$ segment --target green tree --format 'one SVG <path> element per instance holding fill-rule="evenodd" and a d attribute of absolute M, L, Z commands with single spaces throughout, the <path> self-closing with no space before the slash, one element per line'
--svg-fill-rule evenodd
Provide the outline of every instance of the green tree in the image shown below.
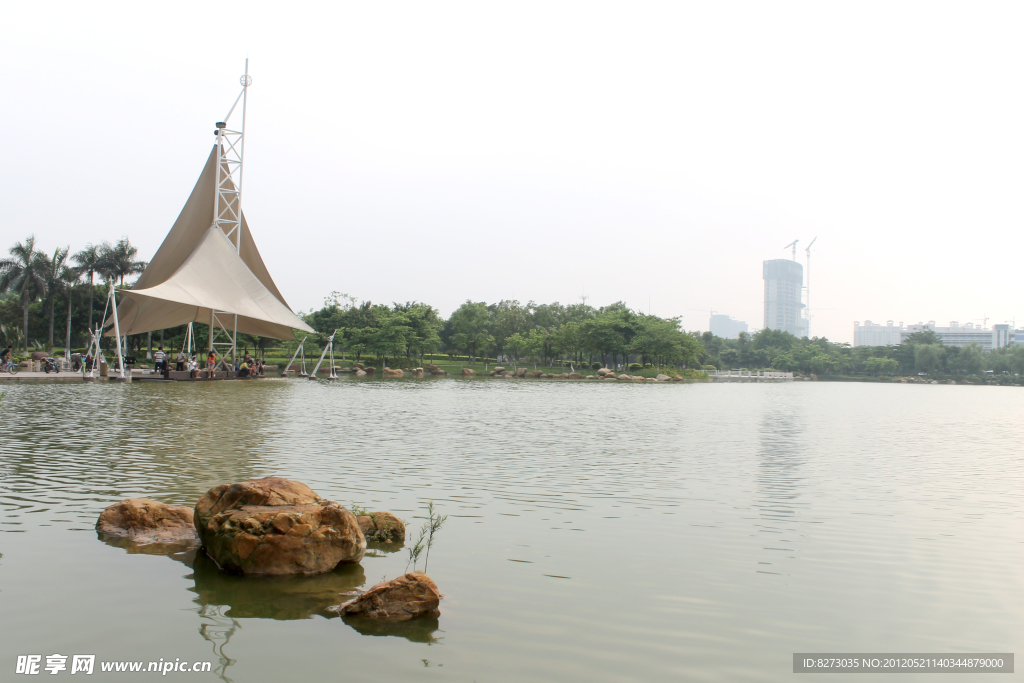
<path fill-rule="evenodd" d="M 485 353 L 493 343 L 494 339 L 490 332 L 490 313 L 485 303 L 468 300 L 452 314 L 450 320 L 453 334 L 452 341 L 456 348 L 465 352 L 470 358 L 470 364 L 474 363 L 478 354 Z"/>
<path fill-rule="evenodd" d="M 86 248 L 74 254 L 72 258 L 76 265 L 77 269 L 80 274 L 88 276 L 89 294 L 89 307 L 88 328 L 91 335 L 93 328 L 94 296 L 94 278 L 102 264 L 101 254 L 101 250 L 99 246 L 91 244 L 87 244 Z"/>
<path fill-rule="evenodd" d="M 511 354 L 513 362 L 517 361 L 521 356 L 526 347 L 527 340 L 518 332 L 506 338 L 505 343 L 505 348 L 506 352 Z"/>
<path fill-rule="evenodd" d="M 524 350 L 527 356 L 534 364 L 535 369 L 538 362 L 542 363 L 546 360 L 545 353 L 549 345 L 550 334 L 543 328 L 533 328 L 525 338 L 524 343 Z"/>
<path fill-rule="evenodd" d="M 927 343 L 914 343 L 914 364 L 916 370 L 925 372 L 930 374 L 935 372 L 941 366 L 944 355 L 944 351 L 941 344 Z"/>
<path fill-rule="evenodd" d="M 503 300 L 498 303 L 488 307 L 492 317 L 491 331 L 494 338 L 494 345 L 498 355 L 504 354 L 506 341 L 511 335 L 524 333 L 530 328 L 529 311 L 516 300 Z"/>
<path fill-rule="evenodd" d="M 46 257 L 35 249 L 35 236 L 30 236 L 23 242 L 18 242 L 8 250 L 11 257 L 0 260 L 0 292 L 12 291 L 17 293 L 23 310 L 23 330 L 24 352 L 28 354 L 29 322 L 29 307 L 45 290 Z"/>
<path fill-rule="evenodd" d="M 71 284 L 77 279 L 73 270 L 68 267 L 67 262 L 70 248 L 57 248 L 54 252 L 53 256 L 45 260 L 45 268 L 41 274 L 43 282 L 43 295 L 48 309 L 49 325 L 48 348 L 52 349 L 54 345 L 55 307 L 56 299 L 59 294 L 66 293 Z M 68 297 L 68 318 L 70 324 L 70 297 Z"/>
<path fill-rule="evenodd" d="M 138 252 L 138 248 L 132 245 L 127 237 L 122 237 L 116 244 L 112 246 L 104 242 L 99 251 L 99 270 L 108 281 L 119 281 L 117 284 L 124 285 L 124 277 L 143 272 L 148 264 L 135 258 Z"/>
<path fill-rule="evenodd" d="M 412 331 L 407 317 L 404 313 L 391 311 L 384 309 L 379 317 L 380 326 L 369 336 L 369 350 L 375 352 L 378 357 L 385 360 L 389 356 L 393 357 L 405 351 Z"/>
<path fill-rule="evenodd" d="M 421 364 L 425 353 L 432 352 L 437 349 L 441 342 L 439 334 L 444 324 L 436 310 L 430 306 L 414 302 L 408 303 L 401 306 L 396 305 L 395 310 L 404 314 L 410 329 L 407 339 L 407 346 L 409 353 L 420 358 Z"/>
<path fill-rule="evenodd" d="M 974 342 L 966 346 L 961 347 L 956 355 L 955 367 L 950 369 L 969 375 L 977 375 L 981 373 L 984 367 L 985 360 L 983 351 L 980 345 Z"/>

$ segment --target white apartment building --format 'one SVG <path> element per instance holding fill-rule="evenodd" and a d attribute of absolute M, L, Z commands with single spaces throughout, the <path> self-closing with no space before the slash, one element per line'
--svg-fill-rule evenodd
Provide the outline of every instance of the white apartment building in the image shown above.
<path fill-rule="evenodd" d="M 948 327 L 938 327 L 934 320 L 927 323 L 920 323 L 909 325 L 901 331 L 901 342 L 914 333 L 926 330 L 930 330 L 940 337 L 943 345 L 963 347 L 973 343 L 978 343 L 985 352 L 1005 346 L 1010 343 L 1010 326 L 1005 324 L 995 325 L 990 329 L 969 323 L 961 325 L 956 321 L 951 321 Z"/>
<path fill-rule="evenodd" d="M 863 324 L 854 321 L 854 346 L 884 346 L 897 345 L 901 343 L 902 322 L 898 328 L 891 319 L 884 325 L 875 323 L 866 319 Z"/>
<path fill-rule="evenodd" d="M 930 330 L 938 336 L 944 345 L 962 347 L 977 342 L 985 352 L 1012 344 L 1024 344 L 1024 330 L 1013 330 L 1009 324 L 995 324 L 991 329 L 969 323 L 962 325 L 955 321 L 950 322 L 949 327 L 938 327 L 934 321 L 904 326 L 901 321 L 898 326 L 891 320 L 882 325 L 866 320 L 863 324 L 854 321 L 854 346 L 884 346 L 901 344 L 912 334 L 926 330 Z"/>

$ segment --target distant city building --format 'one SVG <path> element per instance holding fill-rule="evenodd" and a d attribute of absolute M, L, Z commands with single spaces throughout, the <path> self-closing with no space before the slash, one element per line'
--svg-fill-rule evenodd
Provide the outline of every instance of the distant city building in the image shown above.
<path fill-rule="evenodd" d="M 738 338 L 740 333 L 748 333 L 748 326 L 746 322 L 732 319 L 730 316 L 722 314 L 712 314 L 710 317 L 709 329 L 713 335 L 727 339 L 734 339 Z"/>
<path fill-rule="evenodd" d="M 948 327 L 938 327 L 934 320 L 927 323 L 921 323 L 909 325 L 901 331 L 901 343 L 913 333 L 930 330 L 936 334 L 945 346 L 953 346 L 962 347 L 976 342 L 986 352 L 1009 345 L 1011 334 L 1010 326 L 1005 324 L 995 325 L 989 329 L 969 323 L 962 325 L 955 321 L 951 322 Z"/>
<path fill-rule="evenodd" d="M 897 327 L 892 320 L 887 321 L 885 325 L 873 323 L 869 320 L 865 320 L 863 324 L 854 321 L 854 346 L 884 346 L 897 345 L 901 343 L 902 324 Z"/>
<path fill-rule="evenodd" d="M 1020 329 L 1011 330 L 1009 343 L 1012 345 L 1024 345 L 1024 328 Z"/>
<path fill-rule="evenodd" d="M 802 302 L 803 268 L 801 264 L 795 261 L 786 259 L 774 259 L 763 262 L 764 294 L 764 327 L 768 329 L 781 330 L 799 337 L 807 336 L 808 321 L 801 316 L 804 306 Z"/>

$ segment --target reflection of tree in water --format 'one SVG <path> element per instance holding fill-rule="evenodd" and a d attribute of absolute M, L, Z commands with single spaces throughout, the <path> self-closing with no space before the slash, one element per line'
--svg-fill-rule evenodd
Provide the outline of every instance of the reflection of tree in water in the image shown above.
<path fill-rule="evenodd" d="M 213 653 L 218 657 L 218 666 L 213 672 L 226 683 L 232 683 L 232 679 L 227 676 L 226 670 L 237 661 L 227 656 L 224 650 L 234 632 L 241 628 L 241 624 L 234 618 L 228 617 L 223 614 L 224 607 L 217 605 L 202 605 L 198 611 L 199 616 L 209 621 L 200 625 L 199 632 L 203 639 L 211 644 Z"/>
<path fill-rule="evenodd" d="M 771 534 L 775 542 L 765 550 L 770 552 L 769 559 L 776 560 L 789 556 L 786 551 L 795 551 L 795 546 L 785 537 L 797 532 L 793 525 L 798 521 L 798 513 L 804 506 L 798 502 L 801 495 L 802 479 L 801 468 L 807 462 L 804 452 L 802 415 L 783 392 L 773 392 L 762 416 L 759 431 L 758 467 L 756 475 L 757 493 L 753 504 L 759 511 L 761 522 L 756 525 L 761 533 Z M 759 563 L 768 566 L 773 562 Z M 778 573 L 763 569 L 767 573 Z"/>

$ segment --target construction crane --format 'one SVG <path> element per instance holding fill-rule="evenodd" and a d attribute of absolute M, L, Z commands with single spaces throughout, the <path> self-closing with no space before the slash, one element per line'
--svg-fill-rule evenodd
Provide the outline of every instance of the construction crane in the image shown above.
<path fill-rule="evenodd" d="M 810 260 L 811 248 L 817 239 L 816 235 L 805 249 L 807 265 L 806 286 L 806 308 L 808 324 L 807 327 L 807 335 L 810 339 L 810 323 L 811 319 L 810 296 Z"/>
<path fill-rule="evenodd" d="M 782 248 L 787 249 L 792 247 L 792 260 L 796 261 L 796 245 L 799 241 L 798 239 Z"/>

